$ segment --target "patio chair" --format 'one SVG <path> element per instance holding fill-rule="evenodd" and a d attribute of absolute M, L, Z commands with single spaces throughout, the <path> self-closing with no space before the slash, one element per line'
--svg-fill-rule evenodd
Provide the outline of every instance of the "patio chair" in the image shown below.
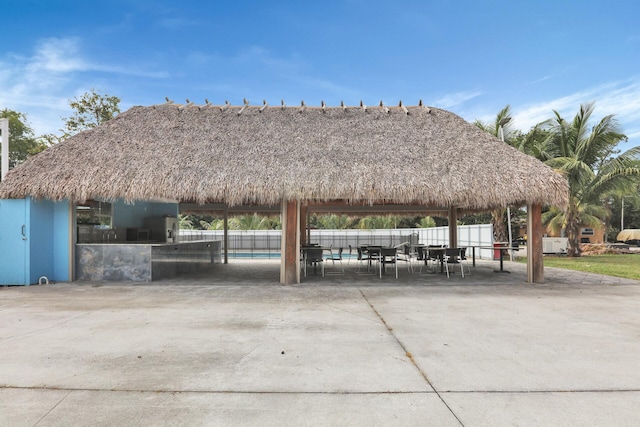
<path fill-rule="evenodd" d="M 372 261 L 372 259 L 368 252 L 364 251 L 363 247 L 359 246 L 355 249 L 357 249 L 357 257 L 358 265 L 357 274 L 371 274 L 369 270 L 369 267 Z M 364 264 L 366 268 L 366 273 L 362 273 L 361 269 Z"/>
<path fill-rule="evenodd" d="M 327 274 L 344 274 L 344 268 L 342 263 L 343 255 L 343 249 L 344 248 L 340 247 L 337 254 L 333 252 L 333 248 L 331 246 L 329 249 L 329 255 L 326 255 L 324 258 L 325 261 L 331 261 L 334 269 L 335 269 L 335 264 L 338 260 L 340 267 L 340 271 L 333 271 L 325 273 Z"/>
<path fill-rule="evenodd" d="M 425 266 L 426 266 L 430 273 L 432 272 L 429 268 L 427 262 L 428 264 L 428 252 L 427 252 L 425 247 L 421 246 L 417 246 L 416 249 L 416 261 L 417 261 L 421 264 L 420 267 L 419 274 L 422 275 L 422 271 Z"/>
<path fill-rule="evenodd" d="M 460 258 L 459 258 L 462 271 L 462 277 L 464 277 L 464 265 L 466 265 L 467 273 L 468 274 L 472 273 L 471 272 L 467 256 L 466 258 L 466 253 L 467 247 L 462 247 L 464 248 L 460 248 Z"/>
<path fill-rule="evenodd" d="M 398 269 L 397 267 L 398 263 L 397 248 L 380 248 L 379 261 L 379 269 L 380 279 L 382 276 L 383 270 L 387 264 L 393 264 L 395 269 L 395 278 L 398 279 Z"/>
<path fill-rule="evenodd" d="M 321 266 L 322 277 L 326 276 L 325 275 L 324 266 L 323 249 L 321 248 L 310 247 L 305 250 L 304 274 L 307 278 L 307 267 L 314 264 L 314 269 L 319 263 Z"/>
<path fill-rule="evenodd" d="M 433 266 L 430 268 L 434 271 L 437 271 L 438 264 L 444 261 L 445 254 L 443 248 L 445 247 L 442 245 L 428 245 L 427 250 L 428 250 L 427 254 L 427 258 L 426 265 L 432 264 Z"/>
<path fill-rule="evenodd" d="M 413 273 L 412 256 L 411 250 L 409 242 L 405 242 L 397 247 L 397 253 L 396 262 L 404 262 L 407 264 L 408 272 L 412 274 Z"/>
<path fill-rule="evenodd" d="M 444 252 L 443 260 L 446 269 L 447 277 L 450 278 L 449 264 L 452 264 L 451 269 L 451 274 L 455 274 L 454 267 L 454 262 L 459 263 L 461 271 L 461 275 L 464 279 L 464 270 L 462 262 L 460 259 L 461 257 L 461 248 L 446 248 Z"/>

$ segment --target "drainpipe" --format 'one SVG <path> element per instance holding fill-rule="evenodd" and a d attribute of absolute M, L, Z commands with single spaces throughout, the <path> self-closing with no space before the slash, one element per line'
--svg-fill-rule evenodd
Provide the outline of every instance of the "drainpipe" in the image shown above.
<path fill-rule="evenodd" d="M 9 122 L 7 118 L 2 118 L 0 121 L 0 130 L 2 138 L 1 150 L 1 154 L 2 158 L 0 168 L 0 180 L 3 180 L 9 169 Z"/>

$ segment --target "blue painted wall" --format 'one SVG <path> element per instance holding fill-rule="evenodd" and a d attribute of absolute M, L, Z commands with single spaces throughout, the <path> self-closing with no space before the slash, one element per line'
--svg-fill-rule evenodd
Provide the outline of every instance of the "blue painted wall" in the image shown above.
<path fill-rule="evenodd" d="M 0 200 L 0 285 L 20 285 L 27 284 L 27 223 L 27 212 L 26 207 L 27 201 L 23 199 L 18 199 L 14 200 Z M 25 235 L 23 239 L 23 231 Z"/>
<path fill-rule="evenodd" d="M 35 284 L 41 276 L 45 276 L 51 281 L 68 281 L 72 279 L 70 271 L 72 248 L 75 243 L 71 241 L 73 235 L 71 227 L 76 226 L 71 222 L 74 206 L 67 201 L 56 202 L 45 200 L 36 201 L 29 199 L 0 200 L 0 285 L 24 285 Z M 113 204 L 113 227 L 143 227 L 145 217 L 178 216 L 178 203 L 137 202 L 131 205 L 120 201 Z"/>
<path fill-rule="evenodd" d="M 28 199 L 0 200 L 0 270 L 0 285 L 24 285 L 35 284 L 41 276 L 45 276 L 51 281 L 70 281 L 69 271 L 70 259 L 69 247 L 71 237 L 69 225 L 71 211 L 68 202 L 36 201 Z"/>
<path fill-rule="evenodd" d="M 31 200 L 27 204 L 29 255 L 27 258 L 28 283 L 37 283 L 40 276 L 45 276 L 54 281 L 53 254 L 53 202 L 44 200 L 40 201 L 35 201 Z"/>
<path fill-rule="evenodd" d="M 72 206 L 69 201 L 54 202 L 53 209 L 53 243 L 52 247 L 53 253 L 53 263 L 54 269 L 53 276 L 55 281 L 69 281 L 72 279 L 70 270 L 71 266 L 72 244 L 74 246 L 71 219 L 73 213 Z"/>

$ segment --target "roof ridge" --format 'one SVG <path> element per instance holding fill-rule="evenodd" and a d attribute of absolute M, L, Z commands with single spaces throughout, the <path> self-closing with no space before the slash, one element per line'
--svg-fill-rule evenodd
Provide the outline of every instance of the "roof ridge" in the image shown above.
<path fill-rule="evenodd" d="M 238 109 L 242 111 L 249 109 L 262 111 L 279 109 L 284 110 L 298 110 L 303 113 L 306 110 L 320 110 L 324 112 L 328 110 L 359 110 L 366 112 L 373 110 L 388 112 L 399 110 L 409 115 L 409 110 L 421 109 L 430 114 L 432 108 L 425 105 L 421 99 L 419 101 L 417 105 L 405 105 L 401 99 L 397 106 L 387 105 L 382 101 L 377 105 L 367 106 L 361 100 L 359 104 L 353 106 L 347 105 L 342 102 L 339 106 L 329 106 L 323 101 L 317 106 L 308 104 L 303 100 L 300 105 L 285 105 L 283 100 L 280 106 L 275 104 L 271 105 L 264 99 L 262 104 L 251 105 L 247 99 L 243 99 L 243 104 L 234 105 L 225 100 L 225 103 L 217 105 L 206 99 L 204 104 L 198 104 L 187 99 L 185 104 L 176 103 L 168 98 L 166 103 L 151 105 L 151 107 L 162 106 L 173 106 L 180 110 L 190 108 L 196 108 L 200 109 L 211 108 L 219 108 L 220 110 L 233 109 Z"/>

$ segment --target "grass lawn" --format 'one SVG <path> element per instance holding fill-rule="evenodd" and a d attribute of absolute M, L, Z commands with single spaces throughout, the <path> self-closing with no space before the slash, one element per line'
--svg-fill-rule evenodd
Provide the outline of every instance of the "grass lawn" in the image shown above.
<path fill-rule="evenodd" d="M 576 258 L 549 256 L 544 256 L 544 267 L 555 267 L 600 274 L 632 279 L 640 280 L 640 253 L 633 253 L 631 254 L 613 254 L 591 255 Z"/>

